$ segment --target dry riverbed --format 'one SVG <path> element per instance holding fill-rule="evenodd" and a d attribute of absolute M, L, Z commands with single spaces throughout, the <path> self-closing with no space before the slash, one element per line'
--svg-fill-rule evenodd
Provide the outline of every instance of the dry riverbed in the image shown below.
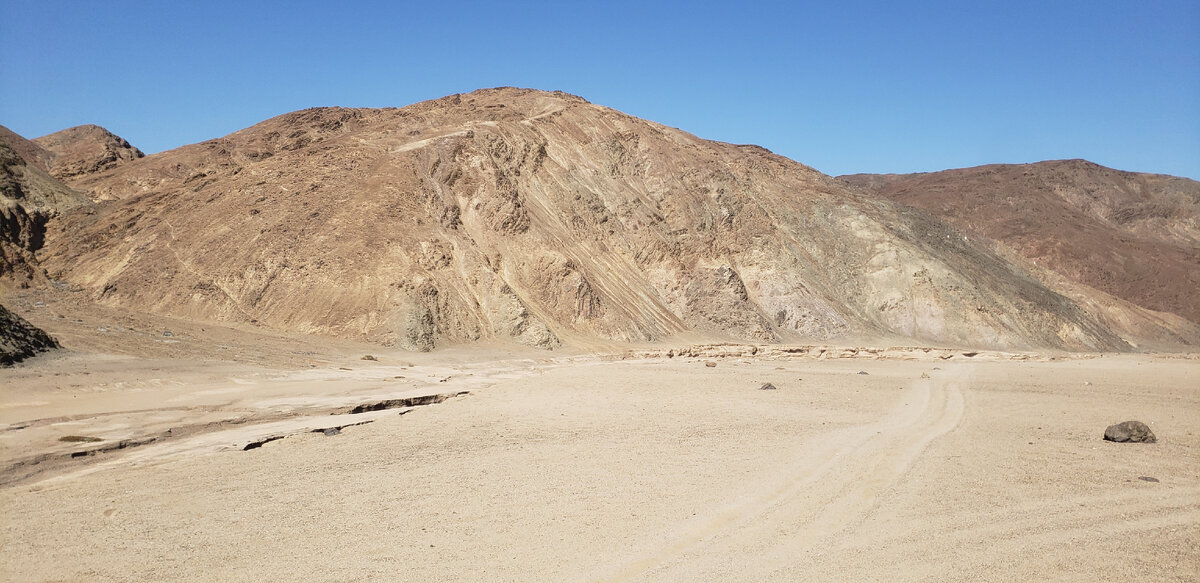
<path fill-rule="evenodd" d="M 104 356 L 82 353 L 42 357 L 0 373 L 3 459 L 2 578 L 15 581 L 102 580 L 710 581 L 885 580 L 1194 580 L 1200 563 L 1200 365 L 1192 358 L 1097 355 L 1070 357 L 905 349 L 889 351 L 748 349 L 739 347 L 601 355 L 524 352 L 483 347 L 423 355 L 389 352 L 364 361 L 349 352 L 306 366 Z M 1106 425 L 1129 419 L 1145 420 L 1159 437 L 1157 444 L 1115 444 L 1100 440 Z"/>

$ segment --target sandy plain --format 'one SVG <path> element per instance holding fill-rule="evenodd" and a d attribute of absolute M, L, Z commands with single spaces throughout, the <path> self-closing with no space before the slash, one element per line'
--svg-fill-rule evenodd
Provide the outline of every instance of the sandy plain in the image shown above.
<path fill-rule="evenodd" d="M 0 488 L 0 578 L 12 581 L 915 581 L 1196 581 L 1200 565 L 1200 360 L 1180 355 L 1044 355 L 939 349 L 711 346 L 678 350 L 550 352 L 491 345 L 417 354 L 344 343 L 275 338 L 176 322 L 171 337 L 158 332 L 166 323 L 103 324 L 109 341 L 96 341 L 95 322 L 65 318 L 53 332 L 80 349 L 42 356 L 0 372 L 3 473 Z M 1115 444 L 1100 440 L 1106 425 L 1128 419 L 1145 420 L 1159 437 L 1157 444 Z"/>

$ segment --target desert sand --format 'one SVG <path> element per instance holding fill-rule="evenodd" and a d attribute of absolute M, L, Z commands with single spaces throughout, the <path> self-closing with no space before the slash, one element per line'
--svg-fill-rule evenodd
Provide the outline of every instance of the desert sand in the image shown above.
<path fill-rule="evenodd" d="M 53 352 L 0 371 L 3 454 L 3 579 L 13 581 L 260 581 L 265 580 L 392 581 L 1026 581 L 1195 581 L 1200 558 L 1200 362 L 1189 356 L 1089 354 L 1059 355 L 928 349 L 724 345 L 601 352 L 541 351 L 515 345 L 476 345 L 421 354 L 336 342 L 297 348 L 296 339 L 253 337 L 260 352 L 221 359 L 237 330 L 207 327 L 201 339 L 186 329 L 150 343 L 192 352 L 157 358 L 78 350 Z M 1129 419 L 1146 421 L 1160 438 L 1156 444 L 1117 444 L 1101 440 L 1106 425 Z M 357 405 L 395 406 L 350 414 Z"/>

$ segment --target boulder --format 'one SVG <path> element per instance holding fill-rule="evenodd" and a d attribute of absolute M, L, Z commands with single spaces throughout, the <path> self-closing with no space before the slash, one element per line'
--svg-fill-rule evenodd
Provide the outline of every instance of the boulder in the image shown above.
<path fill-rule="evenodd" d="M 1132 442 L 1153 443 L 1157 441 L 1156 437 L 1147 425 L 1139 421 L 1131 420 L 1117 424 L 1111 425 L 1105 430 L 1104 439 L 1108 441 L 1119 442 Z"/>

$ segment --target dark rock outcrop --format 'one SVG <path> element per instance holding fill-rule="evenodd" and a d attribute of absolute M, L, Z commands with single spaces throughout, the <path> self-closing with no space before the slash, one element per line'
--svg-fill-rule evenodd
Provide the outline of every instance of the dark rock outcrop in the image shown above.
<path fill-rule="evenodd" d="M 0 366 L 8 366 L 41 352 L 59 347 L 58 342 L 42 330 L 34 326 L 15 313 L 0 305 Z"/>
<path fill-rule="evenodd" d="M 1117 424 L 1111 425 L 1105 430 L 1104 439 L 1108 441 L 1118 442 L 1145 443 L 1155 443 L 1157 440 L 1154 434 L 1147 425 L 1139 421 L 1131 420 Z"/>

